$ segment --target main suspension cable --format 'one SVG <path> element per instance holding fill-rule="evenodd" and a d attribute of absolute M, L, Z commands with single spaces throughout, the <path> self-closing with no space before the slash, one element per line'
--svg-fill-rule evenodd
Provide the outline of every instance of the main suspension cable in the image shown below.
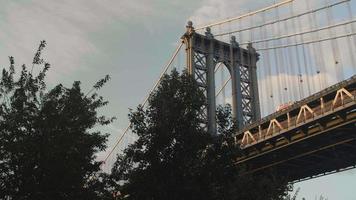
<path fill-rule="evenodd" d="M 298 36 L 311 33 L 318 32 L 323 30 L 327 30 L 328 29 L 346 25 L 351 24 L 356 22 L 356 19 L 352 19 L 354 20 L 350 20 L 346 21 L 331 25 L 326 26 L 319 28 L 309 30 L 295 33 L 291 34 L 287 34 L 280 36 L 276 37 L 272 37 L 265 39 L 252 41 L 246 42 L 241 43 L 241 45 L 244 45 L 250 43 L 250 42 L 255 44 L 269 41 L 278 40 L 295 36 Z"/>
<path fill-rule="evenodd" d="M 167 72 L 173 62 L 180 50 L 183 45 L 184 44 L 180 41 L 177 41 L 181 43 L 180 44 L 176 49 L 169 61 L 165 66 L 159 77 L 154 85 L 151 89 L 148 94 L 143 101 L 141 105 L 144 107 L 148 101 L 154 90 L 157 88 L 163 77 Z M 106 162 L 120 143 L 128 131 L 132 124 L 131 121 L 125 129 L 123 133 L 119 138 L 114 146 L 109 152 L 107 156 L 105 158 L 103 163 L 107 163 Z"/>
<path fill-rule="evenodd" d="M 212 27 L 223 24 L 238 20 L 254 15 L 259 13 L 265 11 L 281 6 L 289 3 L 295 1 L 293 0 L 288 0 L 281 2 L 264 8 L 251 12 L 244 14 L 240 16 L 234 17 L 228 19 L 213 23 L 209 24 L 196 28 L 196 30 L 200 30 L 208 27 Z"/>
<path fill-rule="evenodd" d="M 350 37 L 356 35 L 356 32 L 350 32 L 352 33 L 343 34 L 332 37 L 325 38 L 316 40 L 313 40 L 301 42 L 298 43 L 298 42 L 290 44 L 284 45 L 276 46 L 265 48 L 255 49 L 258 51 L 264 51 L 271 50 L 275 49 L 284 48 L 295 46 L 298 46 L 308 44 L 314 43 L 327 41 L 337 39 L 346 37 Z"/>
<path fill-rule="evenodd" d="M 296 18 L 309 14 L 321 11 L 344 3 L 350 2 L 352 0 L 344 0 L 339 2 L 338 2 L 328 5 L 312 10 L 295 15 L 292 14 L 292 16 L 284 18 L 277 20 L 272 21 L 263 23 L 263 24 L 258 25 L 249 27 L 243 29 L 239 29 L 228 32 L 216 34 L 215 37 L 241 32 L 247 31 L 251 29 L 255 29 L 260 27 L 270 25 L 284 21 L 290 20 Z"/>

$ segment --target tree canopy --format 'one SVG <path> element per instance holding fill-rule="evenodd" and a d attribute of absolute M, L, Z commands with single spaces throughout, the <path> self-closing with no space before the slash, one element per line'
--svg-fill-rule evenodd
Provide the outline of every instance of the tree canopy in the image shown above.
<path fill-rule="evenodd" d="M 261 175 L 244 175 L 244 167 L 234 165 L 234 159 L 239 150 L 233 139 L 233 135 L 236 131 L 235 120 L 231 117 L 231 106 L 219 107 L 217 112 L 218 136 L 208 135 L 203 109 L 206 105 L 206 98 L 195 80 L 186 72 L 180 74 L 174 69 L 170 75 L 164 76 L 158 88 L 150 97 L 146 107 L 139 105 L 137 109 L 130 112 L 131 130 L 139 138 L 119 155 L 109 175 L 100 171 L 101 162 L 96 160 L 96 154 L 106 148 L 107 134 L 100 131 L 96 127 L 110 124 L 115 119 L 99 115 L 98 110 L 109 103 L 96 92 L 110 79 L 108 75 L 99 81 L 87 92 L 83 92 L 79 81 L 75 81 L 70 88 L 59 84 L 47 90 L 45 78 L 50 65 L 41 58 L 41 53 L 47 44 L 43 40 L 36 53 L 30 70 L 26 65 L 22 65 L 20 73 L 16 73 L 14 60 L 11 56 L 9 69 L 3 69 L 0 80 L 0 199 L 40 200 L 45 199 L 66 199 L 75 200 L 100 199 L 165 200 L 196 199 L 215 200 L 219 199 L 232 200 L 283 200 L 291 186 L 281 177 L 276 177 L 272 172 Z M 33 73 L 33 68 L 38 68 L 40 73 Z"/>
<path fill-rule="evenodd" d="M 48 90 L 45 81 L 46 74 L 50 67 L 41 57 L 41 53 L 47 44 L 42 41 L 34 57 L 31 70 L 23 64 L 19 75 L 15 71 L 15 60 L 10 56 L 10 67 L 2 71 L 0 82 L 0 185 L 0 199 L 93 199 L 97 199 L 105 194 L 101 191 L 90 188 L 98 185 L 93 184 L 90 177 L 99 171 L 101 163 L 95 160 L 97 152 L 104 150 L 106 146 L 107 135 L 99 131 L 93 131 L 94 127 L 111 123 L 113 119 L 98 115 L 98 110 L 109 103 L 96 93 L 109 79 L 108 75 L 95 84 L 91 93 L 83 93 L 79 81 L 75 81 L 71 87 L 66 87 L 60 84 Z M 35 67 L 41 71 L 37 74 L 32 73 Z"/>
<path fill-rule="evenodd" d="M 123 153 L 118 156 L 111 173 L 112 188 L 122 194 L 121 198 L 138 200 L 149 199 L 215 199 L 228 199 L 261 200 L 269 199 L 274 200 L 283 199 L 290 187 L 282 178 L 274 177 L 273 173 L 260 176 L 242 176 L 243 167 L 237 167 L 233 162 L 234 157 L 239 149 L 235 145 L 232 135 L 236 130 L 234 120 L 231 116 L 231 110 L 229 106 L 219 108 L 217 114 L 219 136 L 209 135 L 204 125 L 206 123 L 201 112 L 206 103 L 206 98 L 194 79 L 185 72 L 181 75 L 175 70 L 169 75 L 164 76 L 157 90 L 151 96 L 147 107 L 138 106 L 137 110 L 133 111 L 129 114 L 132 125 L 132 130 L 138 137 L 137 141 L 130 145 Z"/>

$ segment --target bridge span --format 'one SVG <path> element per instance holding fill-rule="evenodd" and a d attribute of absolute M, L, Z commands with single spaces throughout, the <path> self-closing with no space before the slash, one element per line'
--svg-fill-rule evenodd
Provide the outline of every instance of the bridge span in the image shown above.
<path fill-rule="evenodd" d="M 327 1 L 285 0 L 257 10 L 195 28 L 190 20 L 177 44 L 177 48 L 141 105 L 145 107 L 151 94 L 157 89 L 163 76 L 173 68 L 186 70 L 197 81 L 207 100 L 197 116 L 207 123 L 202 124 L 210 134 L 215 136 L 218 132 L 216 125 L 216 107 L 230 102 L 232 106 L 232 114 L 236 121 L 238 131 L 234 137 L 237 149 L 235 164 L 246 166 L 246 173 L 259 173 L 271 169 L 282 175 L 287 175 L 291 181 L 298 181 L 356 167 L 356 104 L 355 100 L 356 72 L 356 25 L 354 1 L 348 0 Z M 108 159 L 117 152 L 121 142 L 125 145 L 125 135 L 131 131 L 129 123 L 105 158 L 104 163 L 112 163 Z M 261 117 L 273 112 L 275 106 L 287 101 L 294 101 L 294 103 L 281 110 L 261 119 Z M 343 81 L 330 87 L 332 83 Z"/>
<path fill-rule="evenodd" d="M 291 181 L 299 181 L 341 171 L 356 167 L 356 101 L 355 97 L 356 93 L 356 76 L 352 77 L 293 104 L 286 108 L 270 115 L 252 124 L 247 126 L 236 134 L 235 141 L 240 150 L 236 160 L 236 164 L 244 164 L 248 173 L 259 173 L 265 170 L 273 169 L 279 174 L 287 175 Z"/>

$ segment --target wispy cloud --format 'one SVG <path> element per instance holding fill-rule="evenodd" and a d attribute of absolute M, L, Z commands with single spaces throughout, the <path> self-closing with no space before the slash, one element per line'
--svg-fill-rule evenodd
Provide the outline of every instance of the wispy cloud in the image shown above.
<path fill-rule="evenodd" d="M 152 8 L 136 0 L 132 1 L 125 0 L 121 1 L 110 0 L 90 1 L 83 0 L 71 1 L 72 0 L 48 1 L 34 0 L 30 2 L 12 2 L 2 3 L 0 26 L 0 66 L 7 66 L 7 55 L 13 55 L 19 64 L 31 62 L 32 55 L 40 40 L 47 40 L 49 44 L 45 56 L 49 61 L 56 64 L 57 68 L 48 74 L 51 81 L 70 74 L 75 71 L 81 70 L 85 70 L 84 64 L 85 62 L 84 56 L 94 55 L 99 53 L 94 43 L 89 37 L 90 34 L 99 31 L 109 25 L 114 21 L 124 23 L 129 20 L 134 20 L 152 14 Z"/>

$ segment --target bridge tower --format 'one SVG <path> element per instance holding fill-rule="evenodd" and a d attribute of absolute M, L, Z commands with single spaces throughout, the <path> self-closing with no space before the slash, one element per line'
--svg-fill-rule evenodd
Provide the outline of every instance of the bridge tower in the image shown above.
<path fill-rule="evenodd" d="M 232 110 L 234 118 L 237 120 L 238 129 L 241 129 L 243 126 L 260 119 L 260 111 L 258 91 L 256 65 L 259 55 L 250 43 L 246 49 L 240 47 L 233 35 L 229 44 L 219 40 L 215 39 L 209 27 L 206 29 L 205 36 L 196 32 L 191 21 L 189 21 L 186 27 L 186 32 L 182 37 L 182 41 L 186 48 L 186 63 L 188 72 L 196 79 L 207 97 L 207 101 L 202 111 L 201 115 L 206 118 L 207 126 L 209 133 L 216 134 L 216 115 L 215 70 L 216 66 L 221 63 L 227 68 L 230 74 L 232 83 Z"/>

